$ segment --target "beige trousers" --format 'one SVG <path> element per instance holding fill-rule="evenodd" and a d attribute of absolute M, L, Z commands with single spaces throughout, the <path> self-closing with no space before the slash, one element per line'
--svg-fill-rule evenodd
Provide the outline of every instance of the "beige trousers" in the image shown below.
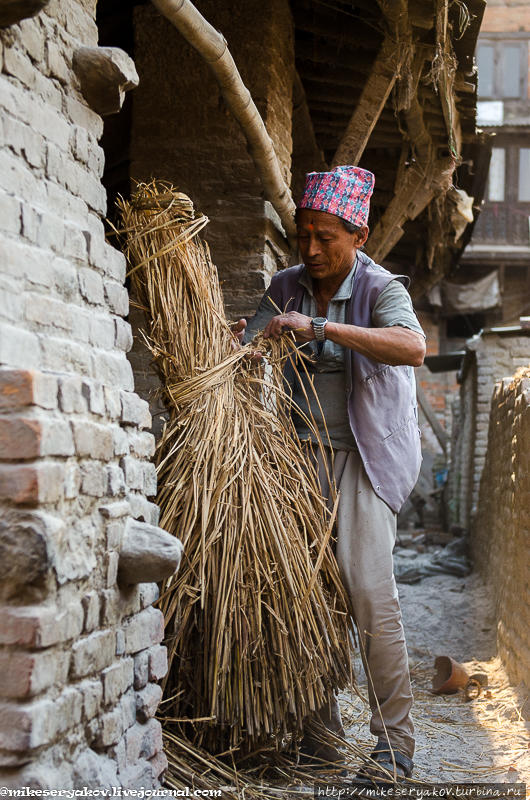
<path fill-rule="evenodd" d="M 333 474 L 340 496 L 336 520 L 337 543 L 336 554 L 343 582 L 350 598 L 360 642 L 361 654 L 368 681 L 368 690 L 371 713 L 370 731 L 378 739 L 389 742 L 393 748 L 412 758 L 415 744 L 413 736 L 414 729 L 410 714 L 412 699 L 407 653 L 397 589 L 393 571 L 392 553 L 396 535 L 396 514 L 374 492 L 358 452 L 334 450 Z M 339 733 L 340 715 L 337 708 L 326 706 L 320 714 L 322 721 Z M 324 497 L 329 495 L 329 486 L 321 452 L 318 456 L 319 476 Z M 331 451 L 325 448 L 329 469 L 331 464 Z"/>

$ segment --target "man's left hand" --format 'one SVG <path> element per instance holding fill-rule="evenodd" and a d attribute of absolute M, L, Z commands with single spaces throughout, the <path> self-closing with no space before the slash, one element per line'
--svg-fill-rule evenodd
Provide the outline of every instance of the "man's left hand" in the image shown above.
<path fill-rule="evenodd" d="M 266 338 L 278 339 L 286 331 L 293 331 L 297 342 L 307 342 L 315 339 L 313 328 L 311 322 L 312 318 L 308 316 L 293 311 L 285 314 L 278 315 L 272 318 L 268 323 L 263 334 Z"/>

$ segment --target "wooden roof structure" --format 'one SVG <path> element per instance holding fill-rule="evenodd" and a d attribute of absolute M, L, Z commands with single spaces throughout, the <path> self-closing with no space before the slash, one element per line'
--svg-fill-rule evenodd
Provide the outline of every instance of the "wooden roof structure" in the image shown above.
<path fill-rule="evenodd" d="M 371 233 L 365 250 L 376 260 L 414 277 L 412 294 L 416 300 L 453 269 L 471 234 L 472 225 L 459 219 L 457 188 L 473 198 L 475 219 L 478 214 L 489 163 L 488 137 L 475 131 L 477 78 L 473 55 L 485 5 L 484 0 L 290 0 L 295 26 L 295 52 L 298 84 L 295 88 L 295 104 L 306 104 L 318 148 L 323 152 L 323 165 L 355 164 L 375 172 L 376 181 L 370 218 Z"/>

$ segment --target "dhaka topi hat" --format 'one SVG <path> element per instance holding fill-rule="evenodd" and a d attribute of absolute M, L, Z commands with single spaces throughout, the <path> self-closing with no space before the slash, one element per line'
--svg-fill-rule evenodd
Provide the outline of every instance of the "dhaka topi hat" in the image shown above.
<path fill-rule="evenodd" d="M 329 172 L 311 172 L 306 175 L 306 182 L 303 197 L 298 205 L 300 209 L 312 209 L 336 215 L 359 227 L 367 224 L 369 211 L 370 197 L 373 191 L 375 180 L 373 173 L 355 166 L 337 166 Z"/>

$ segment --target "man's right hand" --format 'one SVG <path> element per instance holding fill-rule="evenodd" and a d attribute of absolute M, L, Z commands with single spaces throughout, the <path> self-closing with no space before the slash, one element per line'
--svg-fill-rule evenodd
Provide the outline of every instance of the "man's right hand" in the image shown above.
<path fill-rule="evenodd" d="M 247 326 L 247 322 L 245 318 L 241 318 L 235 323 L 231 327 L 231 331 L 234 337 L 241 346 L 242 340 Z"/>

